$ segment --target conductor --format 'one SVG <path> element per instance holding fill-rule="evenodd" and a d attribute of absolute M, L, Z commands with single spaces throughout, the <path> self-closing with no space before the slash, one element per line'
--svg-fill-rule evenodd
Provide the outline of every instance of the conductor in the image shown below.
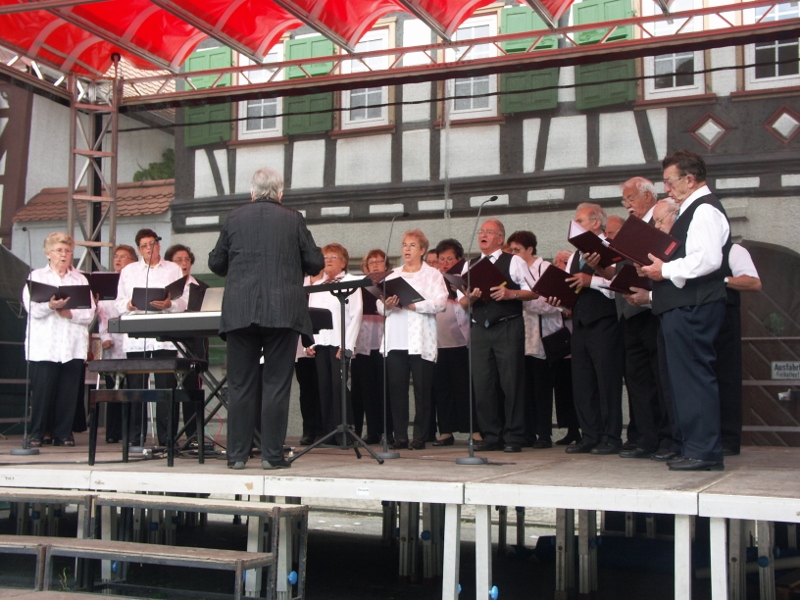
<path fill-rule="evenodd" d="M 251 181 L 251 203 L 237 208 L 230 212 L 214 249 L 209 254 L 209 267 L 216 275 L 227 276 L 220 323 L 220 336 L 227 340 L 229 397 L 228 414 L 228 468 L 244 469 L 252 445 L 254 426 L 252 415 L 257 413 L 257 402 L 261 396 L 261 429 L 262 469 L 290 468 L 290 463 L 284 458 L 283 448 L 287 427 L 292 374 L 299 334 L 312 335 L 312 328 L 302 284 L 304 274 L 316 274 L 324 267 L 324 260 L 301 214 L 282 205 L 283 183 L 281 175 L 273 169 L 264 168 L 255 172 Z M 259 362 L 262 355 L 267 368 L 259 369 Z"/>

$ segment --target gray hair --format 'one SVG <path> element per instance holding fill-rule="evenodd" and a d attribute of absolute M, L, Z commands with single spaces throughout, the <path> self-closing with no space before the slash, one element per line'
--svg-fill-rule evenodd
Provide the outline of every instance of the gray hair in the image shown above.
<path fill-rule="evenodd" d="M 51 250 L 56 244 L 67 244 L 74 252 L 75 243 L 73 238 L 65 232 L 53 232 L 46 237 L 43 245 L 45 254 Z"/>
<path fill-rule="evenodd" d="M 498 231 L 503 238 L 505 239 L 505 229 L 503 223 L 497 219 L 493 218 L 490 218 L 485 221 L 485 223 L 492 223 L 497 227 Z"/>
<path fill-rule="evenodd" d="M 657 192 L 653 182 L 643 177 L 636 176 L 626 181 L 619 186 L 622 191 L 626 187 L 635 186 L 639 193 L 642 194 L 649 192 L 655 200 L 657 197 Z"/>
<path fill-rule="evenodd" d="M 269 168 L 262 168 L 255 172 L 251 181 L 251 194 L 254 200 L 261 198 L 271 198 L 279 201 L 283 192 L 283 179 L 280 173 L 273 169 Z"/>
<path fill-rule="evenodd" d="M 678 210 L 678 206 L 672 197 L 667 197 L 657 202 L 657 205 L 662 205 L 667 207 L 670 213 L 674 213 Z"/>
<path fill-rule="evenodd" d="M 605 212 L 599 204 L 587 202 L 580 203 L 576 209 L 576 213 L 585 210 L 590 210 L 591 217 L 600 221 L 602 226 L 602 230 L 605 231 L 607 223 L 607 217 Z"/>

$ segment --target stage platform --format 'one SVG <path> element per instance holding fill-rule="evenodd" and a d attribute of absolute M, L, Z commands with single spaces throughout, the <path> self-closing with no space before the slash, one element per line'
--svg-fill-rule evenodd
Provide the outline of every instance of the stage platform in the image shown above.
<path fill-rule="evenodd" d="M 455 465 L 455 458 L 467 455 L 466 442 L 443 448 L 401 452 L 401 458 L 380 465 L 366 454 L 358 460 L 352 450 L 316 449 L 294 462 L 289 470 L 263 471 L 258 458 L 251 459 L 243 471 L 228 470 L 225 460 L 208 459 L 202 465 L 192 458 L 176 459 L 174 468 L 168 468 L 166 459 L 133 458 L 123 465 L 119 445 L 99 443 L 95 466 L 88 467 L 86 435 L 78 435 L 76 448 L 44 447 L 38 456 L 10 456 L 11 448 L 20 447 L 20 438 L 0 439 L 0 487 L 40 487 L 97 491 L 193 493 L 362 500 L 366 499 L 444 505 L 444 556 L 442 568 L 442 599 L 454 600 L 458 597 L 459 557 L 463 506 L 475 506 L 476 597 L 487 598 L 492 585 L 491 512 L 493 506 L 556 508 L 560 518 L 560 535 L 572 535 L 571 517 L 579 510 L 579 574 L 569 573 L 574 560 L 568 549 L 556 560 L 560 586 L 575 585 L 581 593 L 592 593 L 592 574 L 595 510 L 675 515 L 675 598 L 691 598 L 691 516 L 711 517 L 712 580 L 713 598 L 727 598 L 730 579 L 728 536 L 732 523 L 747 520 L 800 523 L 800 448 L 744 447 L 740 456 L 727 457 L 724 472 L 670 472 L 663 463 L 612 456 L 569 455 L 560 447 L 544 450 L 526 449 L 516 455 L 499 452 L 482 453 L 490 462 L 481 466 Z"/>

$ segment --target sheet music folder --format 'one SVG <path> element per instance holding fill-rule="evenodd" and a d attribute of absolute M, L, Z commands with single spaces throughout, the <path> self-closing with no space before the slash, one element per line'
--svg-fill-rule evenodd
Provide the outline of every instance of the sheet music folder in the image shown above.
<path fill-rule="evenodd" d="M 608 288 L 616 292 L 627 294 L 632 293 L 631 287 L 635 287 L 650 290 L 652 287 L 650 278 L 640 277 L 637 273 L 636 268 L 631 264 L 626 263 L 621 267 L 613 279 L 609 283 Z"/>
<path fill-rule="evenodd" d="M 610 243 L 610 247 L 620 254 L 638 264 L 643 265 L 651 265 L 652 261 L 648 258 L 648 254 L 652 254 L 667 263 L 675 253 L 680 245 L 679 241 L 670 235 L 658 229 L 654 226 L 632 215 L 625 222 L 615 237 Z"/>
<path fill-rule="evenodd" d="M 42 303 L 48 303 L 54 295 L 58 301 L 69 297 L 69 300 L 63 309 L 84 309 L 91 308 L 91 291 L 89 285 L 54 286 L 35 281 L 28 281 L 31 301 Z"/>
<path fill-rule="evenodd" d="M 572 276 L 565 271 L 551 264 L 542 274 L 533 287 L 533 291 L 546 298 L 551 297 L 555 297 L 559 299 L 564 307 L 571 308 L 576 304 L 581 288 L 571 288 L 566 280 Z M 576 256 L 573 260 L 577 260 Z"/>
<path fill-rule="evenodd" d="M 385 280 L 376 285 L 369 285 L 366 289 L 378 298 L 382 295 L 385 285 L 386 297 L 397 296 L 399 300 L 400 307 L 404 307 L 417 302 L 423 301 L 425 298 L 402 277 Z"/>
<path fill-rule="evenodd" d="M 96 295 L 100 301 L 116 299 L 120 274 L 112 271 L 97 271 L 95 272 L 83 273 L 89 282 L 92 294 Z"/>
<path fill-rule="evenodd" d="M 160 310 L 151 305 L 146 306 L 153 301 L 162 301 L 167 299 L 174 300 L 181 297 L 188 277 L 184 276 L 164 287 L 157 287 L 144 288 L 134 287 L 131 302 L 138 310 Z"/>
<path fill-rule="evenodd" d="M 472 265 L 464 277 L 465 283 L 469 280 L 469 284 L 472 289 L 477 288 L 481 290 L 481 300 L 487 303 L 491 301 L 491 287 L 505 286 L 509 283 L 506 278 L 500 270 L 487 257 L 483 257 Z"/>
<path fill-rule="evenodd" d="M 448 289 L 449 297 L 452 301 L 457 298 L 457 291 L 466 292 L 466 282 L 461 274 L 465 260 L 461 259 L 442 275 L 446 281 L 446 285 Z"/>
<path fill-rule="evenodd" d="M 620 261 L 623 260 L 623 256 L 617 253 L 614 249 L 609 247 L 609 242 L 602 239 L 593 233 L 584 229 L 574 221 L 571 220 L 568 235 L 568 241 L 580 251 L 587 254 L 596 253 L 600 254 L 600 267 L 607 267 Z"/>

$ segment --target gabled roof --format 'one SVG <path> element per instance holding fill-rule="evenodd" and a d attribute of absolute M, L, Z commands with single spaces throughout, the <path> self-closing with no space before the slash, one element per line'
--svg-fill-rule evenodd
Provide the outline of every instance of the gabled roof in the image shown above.
<path fill-rule="evenodd" d="M 117 217 L 126 217 L 142 215 L 153 215 L 162 214 L 167 211 L 174 196 L 174 179 L 119 184 L 117 191 Z M 48 221 L 66 221 L 68 216 L 67 207 L 67 188 L 45 188 L 37 194 L 22 208 L 13 217 L 13 222 Z M 81 216 L 85 218 L 86 202 L 77 202 Z"/>

